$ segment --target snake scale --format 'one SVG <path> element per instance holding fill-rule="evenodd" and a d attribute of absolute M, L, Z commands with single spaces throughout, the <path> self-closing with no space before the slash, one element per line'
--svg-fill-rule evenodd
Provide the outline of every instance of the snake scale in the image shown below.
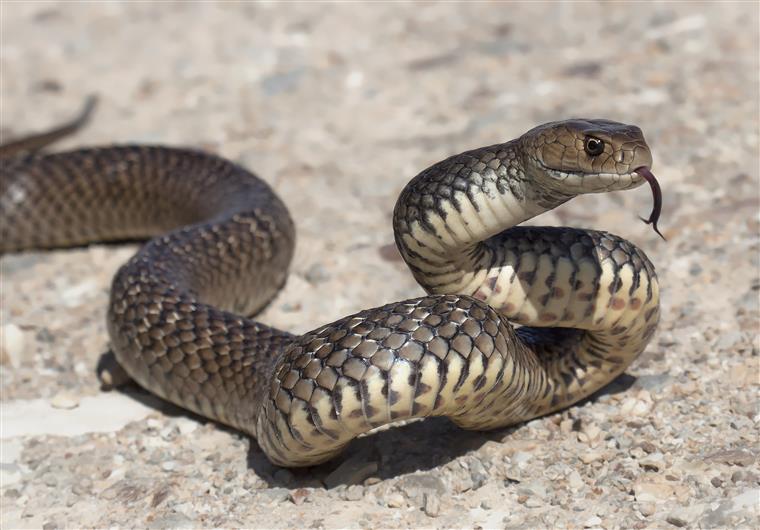
<path fill-rule="evenodd" d="M 492 429 L 514 424 L 567 407 L 612 381 L 646 348 L 659 320 L 659 288 L 654 268 L 644 253 L 628 241 L 606 232 L 559 227 L 515 226 L 580 194 L 631 189 L 649 180 L 656 200 L 650 220 L 655 227 L 660 208 L 660 190 L 650 170 L 652 156 L 639 128 L 605 120 L 575 119 L 538 126 L 513 141 L 467 151 L 432 165 L 411 180 L 402 191 L 392 215 L 396 244 L 414 276 L 429 295 L 365 310 L 296 337 L 246 317 L 265 306 L 285 282 L 294 247 L 294 225 L 284 204 L 263 180 L 228 160 L 195 150 L 155 146 L 113 146 L 42 155 L 36 149 L 76 127 L 71 126 L 4 146 L 0 186 L 0 251 L 6 253 L 124 239 L 150 239 L 113 279 L 107 322 L 114 355 L 130 376 L 147 390 L 178 405 L 252 435 L 273 464 L 296 467 L 317 464 L 336 456 L 354 437 L 390 422 L 424 416 L 446 416 L 465 429 Z"/>

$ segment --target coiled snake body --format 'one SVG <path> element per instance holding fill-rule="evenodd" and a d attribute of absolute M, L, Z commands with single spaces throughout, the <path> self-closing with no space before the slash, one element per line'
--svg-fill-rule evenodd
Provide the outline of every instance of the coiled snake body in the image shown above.
<path fill-rule="evenodd" d="M 397 247 L 428 295 L 365 310 L 297 337 L 245 317 L 265 305 L 284 282 L 294 246 L 294 226 L 285 205 L 262 180 L 231 162 L 203 152 L 164 147 L 130 146 L 86 149 L 56 154 L 5 157 L 0 178 L 0 249 L 3 253 L 104 241 L 153 237 L 114 277 L 107 320 L 113 350 L 121 366 L 144 388 L 178 405 L 251 434 L 272 462 L 284 466 L 306 466 L 329 460 L 358 435 L 391 421 L 426 416 L 446 416 L 465 429 L 493 429 L 562 409 L 597 390 L 621 373 L 648 344 L 659 318 L 658 285 L 654 269 L 644 253 L 626 240 L 604 232 L 566 228 L 513 226 L 583 193 L 628 189 L 655 178 L 650 174 L 651 155 L 639 128 L 603 120 L 572 120 L 541 125 L 513 141 L 462 153 L 435 164 L 415 177 L 401 193 L 393 217 Z"/>

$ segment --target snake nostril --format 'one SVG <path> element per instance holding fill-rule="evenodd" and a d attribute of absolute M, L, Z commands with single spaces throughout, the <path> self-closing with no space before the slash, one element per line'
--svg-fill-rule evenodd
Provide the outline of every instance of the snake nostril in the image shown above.
<path fill-rule="evenodd" d="M 617 163 L 624 164 L 631 164 L 635 157 L 634 151 L 630 149 L 620 149 L 614 153 L 614 158 Z"/>

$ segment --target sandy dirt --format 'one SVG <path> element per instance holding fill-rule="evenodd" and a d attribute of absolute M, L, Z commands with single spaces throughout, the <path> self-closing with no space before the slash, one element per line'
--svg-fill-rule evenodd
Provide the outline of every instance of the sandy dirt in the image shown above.
<path fill-rule="evenodd" d="M 645 250 L 657 267 L 662 287 L 663 316 L 657 335 L 645 353 L 603 393 L 564 412 L 492 433 L 464 432 L 441 417 L 396 427 L 356 441 L 339 459 L 312 469 L 289 471 L 271 466 L 253 440 L 156 400 L 135 387 L 122 392 L 101 392 L 94 368 L 109 346 L 104 320 L 111 276 L 138 247 L 113 245 L 2 257 L 2 368 L 1 528 L 117 527 L 412 528 L 749 528 L 759 526 L 758 406 L 760 181 L 758 174 L 758 3 L 362 4 L 56 3 L 7 1 L 0 4 L 0 126 L 4 138 L 40 130 L 75 115 L 89 93 L 101 100 L 91 125 L 56 148 L 129 142 L 199 146 L 255 169 L 284 199 L 298 223 L 297 251 L 287 286 L 259 318 L 277 327 L 300 333 L 360 309 L 423 294 L 394 251 L 390 217 L 397 195 L 410 177 L 441 158 L 467 149 L 512 139 L 538 123 L 576 116 L 601 117 L 638 124 L 645 132 L 664 193 L 663 241 L 636 217 L 651 210 L 650 190 L 580 197 L 534 222 L 600 228 L 623 235 Z"/>

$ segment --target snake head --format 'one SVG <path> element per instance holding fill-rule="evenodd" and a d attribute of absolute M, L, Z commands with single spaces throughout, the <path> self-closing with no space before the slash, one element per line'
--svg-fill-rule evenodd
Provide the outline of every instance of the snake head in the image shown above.
<path fill-rule="evenodd" d="M 541 193 L 541 187 L 549 194 L 562 196 L 566 199 L 584 193 L 595 193 L 630 189 L 638 187 L 646 181 L 651 185 L 654 200 L 654 208 L 649 218 L 644 220 L 648 224 L 652 224 L 655 231 L 662 237 L 657 227 L 662 202 L 659 185 L 651 171 L 652 157 L 650 150 L 639 127 L 602 119 L 571 119 L 564 121 L 547 123 L 525 133 L 519 140 L 523 149 L 526 172 Z"/>
<path fill-rule="evenodd" d="M 528 131 L 520 139 L 526 159 L 526 169 L 536 183 L 571 196 L 581 194 L 630 189 L 641 185 L 646 179 L 635 170 L 641 167 L 651 168 L 652 155 L 639 127 L 601 119 L 571 119 L 565 121 L 548 123 Z"/>

